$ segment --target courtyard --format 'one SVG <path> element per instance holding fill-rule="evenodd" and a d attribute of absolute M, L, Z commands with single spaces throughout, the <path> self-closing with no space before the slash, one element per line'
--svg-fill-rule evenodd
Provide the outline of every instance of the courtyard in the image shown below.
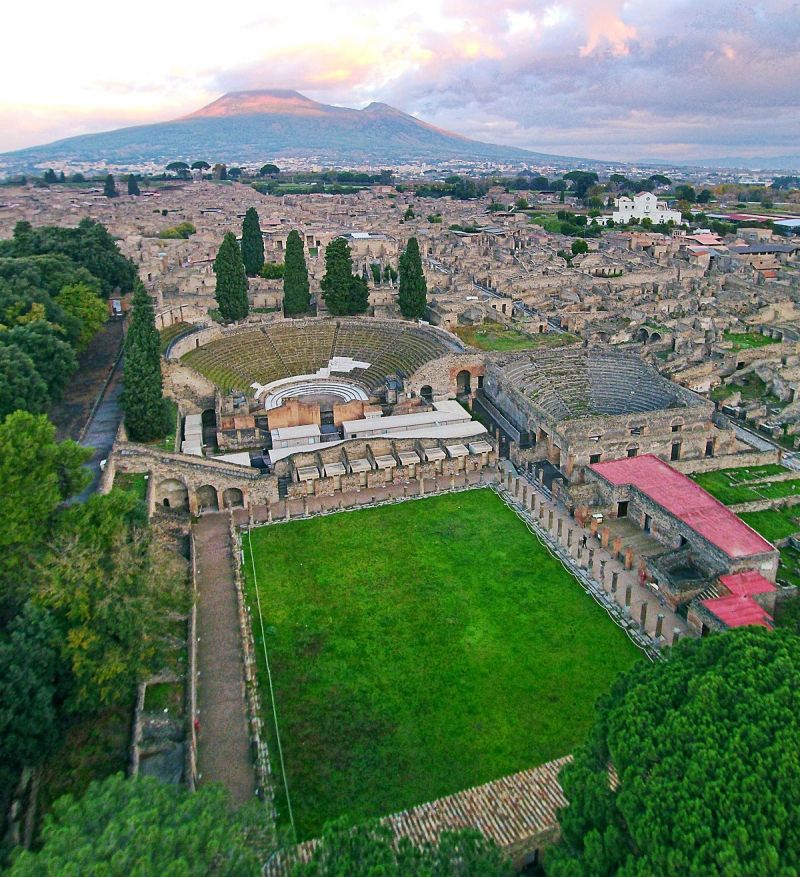
<path fill-rule="evenodd" d="M 491 490 L 482 489 L 255 529 L 243 538 L 246 588 L 259 660 L 261 700 L 278 788 L 282 788 L 263 653 L 259 605 L 270 659 L 284 759 L 298 839 L 317 837 L 326 821 L 346 814 L 354 820 L 387 814 L 569 754 L 583 740 L 593 720 L 596 698 L 608 690 L 615 676 L 638 660 L 640 652 Z M 286 800 L 279 794 L 280 818 L 287 820 Z"/>
<path fill-rule="evenodd" d="M 539 334 L 529 334 L 501 324 L 488 321 L 478 326 L 459 326 L 454 330 L 456 335 L 466 344 L 484 351 L 509 352 L 546 347 L 559 347 L 574 343 L 578 340 L 575 336 L 568 333 L 547 332 Z"/>

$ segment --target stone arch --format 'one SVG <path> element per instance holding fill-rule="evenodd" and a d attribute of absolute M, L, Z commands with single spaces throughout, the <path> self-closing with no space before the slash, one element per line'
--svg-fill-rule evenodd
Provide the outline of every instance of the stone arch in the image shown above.
<path fill-rule="evenodd" d="M 429 403 L 433 401 L 433 391 L 431 385 L 423 385 L 420 390 L 420 395 L 425 401 Z"/>
<path fill-rule="evenodd" d="M 456 387 L 457 395 L 471 395 L 471 374 L 469 370 L 463 369 L 456 375 Z"/>
<path fill-rule="evenodd" d="M 202 411 L 201 419 L 203 428 L 212 428 L 216 429 L 217 422 L 216 419 L 216 411 L 212 408 Z"/>
<path fill-rule="evenodd" d="M 211 485 L 201 485 L 196 492 L 197 504 L 199 513 L 219 511 L 219 502 L 217 489 Z"/>
<path fill-rule="evenodd" d="M 661 340 L 661 334 L 657 331 L 653 331 L 650 336 L 649 341 L 653 343 L 657 342 Z"/>
<path fill-rule="evenodd" d="M 638 331 L 636 335 L 636 340 L 639 342 L 646 343 L 649 339 L 649 333 L 646 327 L 641 327 Z"/>
<path fill-rule="evenodd" d="M 232 487 L 230 488 L 226 488 L 223 492 L 223 504 L 226 509 L 236 508 L 240 508 L 244 506 L 244 498 L 243 491 L 238 488 Z"/>
<path fill-rule="evenodd" d="M 157 485 L 156 492 L 156 504 L 168 508 L 181 511 L 189 511 L 189 496 L 187 487 L 183 481 L 175 478 L 168 478 L 163 480 Z"/>

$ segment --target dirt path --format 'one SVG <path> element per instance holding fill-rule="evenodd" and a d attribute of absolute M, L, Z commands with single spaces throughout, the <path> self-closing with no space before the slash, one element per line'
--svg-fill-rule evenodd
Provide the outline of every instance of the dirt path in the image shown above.
<path fill-rule="evenodd" d="M 228 517 L 226 513 L 204 515 L 194 526 L 197 552 L 198 586 L 198 701 L 200 729 L 198 747 L 198 768 L 202 783 L 216 781 L 226 785 L 235 803 L 244 803 L 255 794 L 255 779 L 246 720 L 242 657 L 237 601 L 234 587 Z"/>

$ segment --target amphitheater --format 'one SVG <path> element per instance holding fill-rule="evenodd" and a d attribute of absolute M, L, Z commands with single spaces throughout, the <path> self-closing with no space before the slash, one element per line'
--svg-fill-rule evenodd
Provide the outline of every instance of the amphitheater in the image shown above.
<path fill-rule="evenodd" d="M 525 356 L 509 356 L 487 364 L 484 388 L 489 405 L 482 406 L 495 421 L 492 432 L 513 442 L 522 453 L 519 462 L 550 461 L 567 479 L 587 465 L 605 460 L 651 453 L 669 461 L 712 456 L 733 451 L 736 441 L 732 428 L 718 425 L 713 420 L 714 404 L 663 378 L 637 354 L 602 346 L 537 351 Z"/>
<path fill-rule="evenodd" d="M 569 348 L 556 351 L 541 351 L 523 359 L 512 361 L 504 370 L 504 377 L 538 407 L 555 419 L 560 420 L 586 416 L 629 414 L 684 407 L 691 403 L 692 397 L 662 377 L 637 355 L 599 347 Z"/>
<path fill-rule="evenodd" d="M 409 376 L 427 362 L 464 349 L 458 339 L 438 330 L 409 323 L 362 318 L 323 319 L 275 322 L 235 330 L 183 354 L 181 361 L 202 374 L 224 391 L 238 390 L 253 395 L 261 388 L 301 376 L 312 379 L 309 395 L 316 391 L 347 398 L 347 390 L 338 393 L 336 374 L 346 379 L 338 384 L 359 386 L 370 397 L 378 397 L 388 378 Z M 282 395 L 301 395 L 297 392 Z"/>

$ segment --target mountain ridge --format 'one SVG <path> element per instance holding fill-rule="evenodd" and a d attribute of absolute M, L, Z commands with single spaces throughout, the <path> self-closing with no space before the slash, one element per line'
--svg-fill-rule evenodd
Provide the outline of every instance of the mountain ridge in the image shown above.
<path fill-rule="evenodd" d="M 257 89 L 229 92 L 189 114 L 170 121 L 135 126 L 66 138 L 42 145 L 0 154 L 0 163 L 7 171 L 24 170 L 50 162 L 58 164 L 98 162 L 118 166 L 200 159 L 238 164 L 291 157 L 304 158 L 330 164 L 362 164 L 371 162 L 394 165 L 415 161 L 435 163 L 456 159 L 504 163 L 569 162 L 569 157 L 539 153 L 517 147 L 486 143 L 435 126 L 384 103 L 374 101 L 361 110 L 317 102 L 292 89 Z"/>

